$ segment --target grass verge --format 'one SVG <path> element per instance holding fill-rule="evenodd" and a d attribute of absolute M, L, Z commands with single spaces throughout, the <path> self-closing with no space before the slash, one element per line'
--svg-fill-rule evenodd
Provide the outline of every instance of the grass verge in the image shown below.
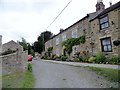
<path fill-rule="evenodd" d="M 20 88 L 33 88 L 35 79 L 34 78 L 32 71 L 32 64 L 30 62 L 28 65 L 28 70 L 25 74 L 25 75 L 24 79 L 22 83 L 22 87 Z"/>
<path fill-rule="evenodd" d="M 22 81 L 24 76 L 24 72 L 16 72 L 18 73 L 14 73 L 5 75 L 2 76 L 2 88 L 20 88 L 21 84 Z"/>
<path fill-rule="evenodd" d="M 93 67 L 87 66 L 87 68 L 89 68 L 94 71 L 98 74 L 103 76 L 108 80 L 114 82 L 119 82 L 120 84 L 120 79 L 119 74 L 120 76 L 120 70 L 116 69 L 104 68 Z"/>
<path fill-rule="evenodd" d="M 29 66 L 30 65 L 29 69 L 25 72 L 20 72 L 9 74 L 2 76 L 2 85 L 3 89 L 6 88 L 33 88 L 34 82 L 34 77 L 32 71 L 32 64 L 27 65 Z"/>

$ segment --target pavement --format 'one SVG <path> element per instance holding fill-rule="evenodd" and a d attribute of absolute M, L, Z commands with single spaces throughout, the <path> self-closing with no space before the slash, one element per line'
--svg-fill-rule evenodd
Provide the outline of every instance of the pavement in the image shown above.
<path fill-rule="evenodd" d="M 58 61 L 49 60 L 45 60 L 43 61 L 54 63 L 62 64 L 76 66 L 89 66 L 96 67 L 105 68 L 118 69 L 120 70 L 120 65 L 116 65 L 106 64 L 100 64 L 86 63 L 76 62 L 72 62 Z"/>
<path fill-rule="evenodd" d="M 35 78 L 35 84 L 34 88 L 105 88 L 118 87 L 118 84 L 116 83 L 107 81 L 105 78 L 97 74 L 88 68 L 81 67 L 77 67 L 66 65 L 54 63 L 52 61 L 52 63 L 48 61 L 38 60 L 34 60 L 32 61 L 33 69 L 33 74 Z"/>

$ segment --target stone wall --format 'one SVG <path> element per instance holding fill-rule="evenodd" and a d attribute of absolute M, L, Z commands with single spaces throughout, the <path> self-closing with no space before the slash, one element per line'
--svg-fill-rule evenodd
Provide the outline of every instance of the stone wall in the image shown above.
<path fill-rule="evenodd" d="M 2 74 L 2 64 L 1 61 L 2 63 L 2 58 L 0 56 L 0 77 Z M 2 36 L 0 34 L 0 54 L 2 51 Z M 2 78 L 0 78 L 0 90 L 2 89 Z"/>
<path fill-rule="evenodd" d="M 2 57 L 2 74 L 7 74 L 16 72 L 25 71 L 27 68 L 27 60 L 28 52 L 26 51 L 21 51 L 23 52 L 19 52 L 12 54 L 1 56 L 0 57 L 1 59 Z"/>
<path fill-rule="evenodd" d="M 0 55 L 2 51 L 2 36 L 0 34 Z"/>

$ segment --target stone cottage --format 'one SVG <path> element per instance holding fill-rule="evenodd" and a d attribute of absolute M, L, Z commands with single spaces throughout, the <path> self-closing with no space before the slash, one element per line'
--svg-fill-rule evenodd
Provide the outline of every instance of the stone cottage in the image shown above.
<path fill-rule="evenodd" d="M 68 39 L 73 38 L 77 38 L 81 36 L 85 36 L 86 43 L 75 46 L 72 47 L 72 52 L 70 56 L 72 57 L 77 52 L 83 53 L 87 53 L 87 55 L 94 55 L 99 52 L 104 52 L 107 54 L 105 55 L 114 54 L 118 55 L 119 54 L 118 49 L 119 48 L 113 45 L 113 41 L 116 40 L 120 39 L 120 35 L 117 33 L 120 32 L 120 17 L 119 19 L 120 13 L 120 2 L 117 3 L 105 9 L 105 5 L 103 4 L 102 0 L 98 0 L 96 6 L 96 12 L 90 13 L 88 14 L 84 17 L 75 23 L 64 30 L 60 30 L 60 31 L 57 35 L 53 36 L 50 40 L 45 43 L 45 49 L 46 53 L 49 47 L 53 47 L 52 54 L 59 56 L 64 54 L 64 47 L 62 46 L 62 42 Z"/>
<path fill-rule="evenodd" d="M 8 50 L 9 49 L 14 51 L 18 50 L 19 51 L 23 51 L 23 47 L 14 41 L 12 40 L 8 42 L 4 44 L 3 44 L 2 48 L 2 52 L 4 52 Z"/>

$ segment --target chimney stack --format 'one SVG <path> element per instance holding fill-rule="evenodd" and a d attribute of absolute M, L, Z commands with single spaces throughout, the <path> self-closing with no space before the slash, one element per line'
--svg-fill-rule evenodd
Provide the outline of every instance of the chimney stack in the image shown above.
<path fill-rule="evenodd" d="M 96 12 L 101 11 L 103 11 L 105 9 L 105 5 L 103 4 L 102 0 L 97 0 L 96 8 Z"/>
<path fill-rule="evenodd" d="M 60 33 L 64 31 L 64 29 L 60 28 Z"/>

